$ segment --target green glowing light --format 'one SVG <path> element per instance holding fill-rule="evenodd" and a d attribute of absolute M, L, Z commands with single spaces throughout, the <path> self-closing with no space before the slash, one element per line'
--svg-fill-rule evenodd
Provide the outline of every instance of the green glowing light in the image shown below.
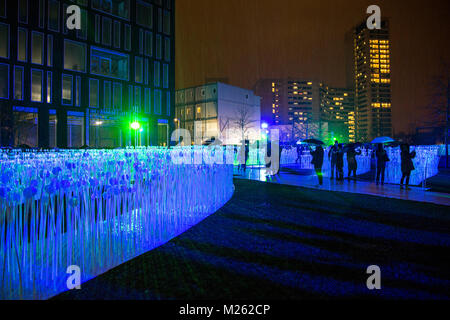
<path fill-rule="evenodd" d="M 130 127 L 134 130 L 139 130 L 141 127 L 140 123 L 136 121 L 132 123 L 131 122 Z"/>

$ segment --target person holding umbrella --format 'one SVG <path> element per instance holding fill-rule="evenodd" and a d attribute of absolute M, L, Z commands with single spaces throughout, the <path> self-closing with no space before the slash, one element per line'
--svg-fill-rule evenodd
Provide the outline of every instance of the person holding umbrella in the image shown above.
<path fill-rule="evenodd" d="M 415 151 L 414 151 L 410 153 L 410 148 L 408 144 L 405 143 L 400 146 L 401 154 L 401 166 L 402 176 L 400 184 L 400 188 L 403 189 L 410 190 L 409 186 L 409 182 L 411 173 L 415 168 L 412 159 L 414 159 L 416 155 Z M 406 188 L 404 185 L 404 181 L 406 178 Z"/>

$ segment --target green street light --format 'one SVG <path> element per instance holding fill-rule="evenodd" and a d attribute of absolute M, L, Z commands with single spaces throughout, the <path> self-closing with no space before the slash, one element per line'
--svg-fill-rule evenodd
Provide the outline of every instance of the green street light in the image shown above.
<path fill-rule="evenodd" d="M 139 122 L 136 121 L 132 123 L 131 122 L 130 127 L 134 130 L 139 130 L 141 126 Z"/>

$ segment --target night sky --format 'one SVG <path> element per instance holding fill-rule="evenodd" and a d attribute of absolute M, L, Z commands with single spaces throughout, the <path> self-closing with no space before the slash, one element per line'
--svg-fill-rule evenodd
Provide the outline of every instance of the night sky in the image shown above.
<path fill-rule="evenodd" d="M 393 122 L 394 132 L 407 131 L 419 125 L 426 113 L 424 109 L 430 99 L 429 93 L 431 78 L 441 73 L 441 61 L 450 61 L 450 0 L 407 1 L 403 0 L 376 1 L 370 0 L 313 0 L 308 1 L 292 0 L 176 0 L 176 89 L 204 84 L 206 78 L 228 78 L 230 84 L 251 89 L 258 78 L 285 77 L 299 77 L 323 81 L 333 86 L 345 86 L 345 50 L 344 43 L 345 33 L 368 16 L 365 12 L 369 5 L 376 4 L 381 7 L 382 17 L 390 18 Z"/>

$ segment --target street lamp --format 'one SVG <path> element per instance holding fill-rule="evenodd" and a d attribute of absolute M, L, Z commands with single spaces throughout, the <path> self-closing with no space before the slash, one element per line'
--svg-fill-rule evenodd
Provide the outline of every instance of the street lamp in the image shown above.
<path fill-rule="evenodd" d="M 140 123 L 136 121 L 134 123 L 133 121 L 130 125 L 130 127 L 134 130 L 139 130 L 141 127 Z"/>
<path fill-rule="evenodd" d="M 137 121 L 135 121 L 130 124 L 131 129 L 133 129 L 135 133 L 135 148 L 137 147 L 138 137 L 138 130 L 141 129 L 141 126 L 139 122 Z"/>

